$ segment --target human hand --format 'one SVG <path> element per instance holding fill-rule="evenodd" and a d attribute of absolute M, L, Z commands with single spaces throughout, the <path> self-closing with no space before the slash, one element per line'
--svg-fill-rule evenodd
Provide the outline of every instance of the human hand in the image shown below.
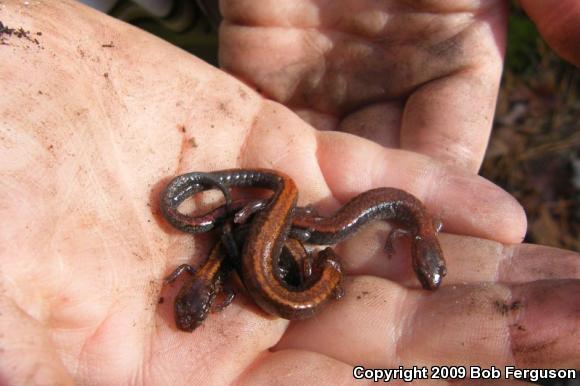
<path fill-rule="evenodd" d="M 464 280 L 460 262 L 456 262 L 454 247 L 465 257 L 466 243 L 453 247 L 453 236 L 442 237 L 450 272 L 444 289 L 431 295 L 416 289 L 407 255 L 402 252 L 390 261 L 358 247 L 354 254 L 346 243 L 340 250 L 349 273 L 355 276 L 346 283 L 347 296 L 313 320 L 295 324 L 265 316 L 241 297 L 223 313 L 211 315 L 203 327 L 190 334 L 175 330 L 170 302 L 176 287 L 163 289 L 164 304 L 158 305 L 162 278 L 181 262 L 202 262 L 208 248 L 207 239 L 175 232 L 160 218 L 157 209 L 159 191 L 170 177 L 181 172 L 236 167 L 269 167 L 289 172 L 301 188 L 301 203 L 315 202 L 330 210 L 357 192 L 381 185 L 401 187 L 417 195 L 441 217 L 447 229 L 507 242 L 519 242 L 526 226 L 520 208 L 512 198 L 485 180 L 409 152 L 387 149 L 343 133 L 318 133 L 280 105 L 264 100 L 235 80 L 155 38 L 73 3 L 24 3 L 11 0 L 3 3 L 3 24 L 41 33 L 38 45 L 13 36 L 1 48 L 0 69 L 4 89 L 11 91 L 0 95 L 1 240 L 0 371 L 3 381 L 10 384 L 123 384 L 130 383 L 162 384 L 211 383 L 259 381 L 261 375 L 284 367 L 293 384 L 302 378 L 350 376 L 351 363 L 339 357 L 332 359 L 315 350 L 282 350 L 287 334 L 298 334 L 295 329 L 319 323 L 326 313 L 345 311 L 345 319 L 371 312 L 388 317 L 388 305 L 426 302 L 424 307 L 455 298 L 451 284 Z M 523 296 L 526 306 L 507 314 L 551 307 L 548 321 L 527 327 L 535 333 L 549 333 L 553 323 L 577 323 L 577 316 L 555 299 L 545 299 L 538 305 Z M 576 282 L 568 279 L 576 260 L 561 258 L 567 268 L 551 275 L 570 299 L 577 299 Z M 351 241 L 378 249 L 382 243 L 373 238 L 380 224 Z M 351 343 L 360 344 L 384 328 L 367 326 Z M 479 263 L 499 261 L 507 250 L 496 245 Z M 389 300 L 381 305 L 355 300 L 359 294 L 366 299 Z M 541 358 L 552 349 L 539 347 L 532 358 Z M 488 283 L 481 291 L 503 289 Z M 335 319 L 327 328 L 335 328 L 345 320 Z M 396 332 L 398 327 L 390 322 L 386 326 Z M 566 347 L 556 345 L 555 352 L 565 351 Z M 511 300 L 494 294 L 490 299 Z M 389 282 L 386 277 L 412 288 Z M 415 330 L 406 330 L 411 339 Z"/>
<path fill-rule="evenodd" d="M 507 2 L 503 0 L 477 1 L 342 1 L 324 2 L 301 0 L 283 5 L 276 1 L 225 1 L 219 2 L 225 19 L 220 30 L 220 63 L 223 68 L 255 87 L 266 96 L 287 105 L 316 127 L 353 133 L 373 140 L 387 147 L 410 150 L 473 172 L 479 170 L 486 148 L 493 119 L 502 68 L 507 26 Z M 579 64 L 580 9 L 574 0 L 560 1 L 557 7 L 550 2 L 531 0 L 520 2 L 537 22 L 540 28 L 561 54 Z"/>

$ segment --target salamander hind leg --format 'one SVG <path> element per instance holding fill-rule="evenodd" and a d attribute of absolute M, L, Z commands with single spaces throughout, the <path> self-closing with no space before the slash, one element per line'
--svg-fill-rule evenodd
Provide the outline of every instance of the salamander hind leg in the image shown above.
<path fill-rule="evenodd" d="M 217 292 L 223 292 L 225 295 L 222 301 L 218 304 L 213 304 L 211 311 L 213 313 L 217 312 L 221 312 L 227 308 L 229 306 L 230 306 L 234 299 L 235 299 L 236 293 L 232 288 L 228 286 L 224 286 Z"/>
<path fill-rule="evenodd" d="M 177 267 L 169 276 L 164 279 L 164 283 L 165 285 L 173 283 L 175 280 L 185 272 L 189 273 L 191 275 L 195 274 L 196 270 L 194 267 L 188 264 L 182 264 Z"/>
<path fill-rule="evenodd" d="M 235 213 L 234 218 L 234 223 L 238 224 L 242 224 L 247 223 L 252 216 L 256 213 L 264 209 L 267 205 L 269 201 L 262 199 L 254 200 L 250 201 L 241 209 Z"/>

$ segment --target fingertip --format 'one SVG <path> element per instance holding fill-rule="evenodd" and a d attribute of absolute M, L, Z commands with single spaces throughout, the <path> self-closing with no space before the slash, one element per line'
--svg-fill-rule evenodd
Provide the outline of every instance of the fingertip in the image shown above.
<path fill-rule="evenodd" d="M 527 228 L 527 221 L 525 211 L 519 202 L 510 194 L 488 180 L 480 176 L 476 176 L 465 173 L 458 173 L 451 171 L 441 178 L 440 188 L 435 191 L 427 200 L 429 206 L 435 208 L 435 216 L 440 215 L 443 219 L 445 232 L 471 235 L 494 240 L 504 243 L 519 243 L 523 241 Z"/>

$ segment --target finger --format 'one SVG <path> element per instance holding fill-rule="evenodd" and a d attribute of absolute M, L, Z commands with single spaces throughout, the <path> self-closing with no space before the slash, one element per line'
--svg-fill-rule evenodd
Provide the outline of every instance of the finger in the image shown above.
<path fill-rule="evenodd" d="M 549 247 L 525 244 L 504 245 L 494 241 L 440 233 L 439 237 L 447 265 L 447 274 L 443 280 L 443 286 L 494 282 L 511 284 L 550 279 L 580 279 L 580 256 L 573 252 Z M 362 230 L 354 237 L 342 243 L 336 250 L 346 271 L 353 275 L 371 275 L 386 278 L 409 288 L 421 288 L 412 267 L 410 259 L 410 244 L 408 240 L 398 240 L 395 245 L 395 252 L 392 256 L 386 253 L 384 247 L 390 228 L 387 224 L 376 223 Z"/>
<path fill-rule="evenodd" d="M 521 242 L 526 230 L 526 221 L 523 209 L 512 196 L 483 178 L 450 166 L 436 162 L 429 158 L 401 150 L 385 149 L 369 141 L 347 134 L 332 132 L 321 132 L 318 136 L 319 140 L 318 155 L 321 169 L 330 188 L 335 196 L 343 202 L 362 191 L 383 186 L 393 186 L 412 193 L 425 203 L 434 216 L 442 220 L 444 232 L 458 233 L 486 238 L 508 243 Z"/>
<path fill-rule="evenodd" d="M 498 268 L 498 281 L 506 283 L 522 283 L 548 279 L 580 279 L 580 255 L 574 252 L 545 246 L 539 246 L 527 244 L 509 246 L 501 251 L 505 259 L 501 259 Z"/>
<path fill-rule="evenodd" d="M 279 350 L 289 348 L 315 351 L 348 363 L 359 363 L 365 366 L 432 365 L 462 365 L 501 366 L 511 364 L 521 367 L 559 367 L 574 368 L 580 366 L 580 280 L 550 280 L 505 286 L 491 283 L 444 287 L 433 293 L 404 289 L 385 280 L 369 277 L 358 277 L 347 281 L 345 299 L 334 303 L 316 318 L 293 324 L 279 345 Z"/>
<path fill-rule="evenodd" d="M 564 0 L 556 2 L 548 2 L 540 0 L 522 0 L 520 3 L 530 18 L 534 20 L 540 32 L 554 50 L 560 55 L 567 60 L 580 67 L 580 46 L 577 39 L 580 35 L 580 3 L 575 0 Z"/>
<path fill-rule="evenodd" d="M 450 165 L 454 165 L 472 172 L 477 172 L 483 160 L 491 129 L 503 65 L 503 56 L 507 21 L 505 4 L 495 3 L 477 11 L 468 28 L 430 48 L 436 52 L 432 65 L 427 62 L 424 70 L 437 65 L 438 59 L 456 63 L 452 70 L 421 85 L 408 97 L 402 115 L 400 144 L 402 148 L 424 154 Z"/>

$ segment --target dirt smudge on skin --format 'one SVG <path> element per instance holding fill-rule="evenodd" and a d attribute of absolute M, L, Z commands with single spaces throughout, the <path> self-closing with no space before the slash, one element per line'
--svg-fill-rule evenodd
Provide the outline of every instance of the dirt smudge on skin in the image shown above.
<path fill-rule="evenodd" d="M 517 365 L 531 367 L 548 367 L 553 366 L 564 367 L 574 365 L 577 354 L 577 348 L 580 343 L 580 331 L 578 327 L 580 323 L 580 283 L 575 279 L 546 280 L 518 285 L 511 288 L 515 299 L 525 299 L 509 303 L 510 308 L 522 309 L 516 313 L 508 312 L 513 319 L 508 325 L 512 355 Z"/>
<path fill-rule="evenodd" d="M 358 300 L 362 299 L 362 298 L 367 296 L 370 292 L 368 291 L 361 291 L 360 295 L 357 295 L 356 299 Z"/>
<path fill-rule="evenodd" d="M 3 24 L 0 20 L 0 45 L 10 45 L 9 42 L 10 38 L 15 37 L 20 39 L 24 39 L 42 48 L 39 41 L 37 37 L 42 36 L 42 32 L 31 33 L 30 31 L 26 30 L 21 27 L 16 28 L 12 28 Z"/>
<path fill-rule="evenodd" d="M 497 300 L 493 303 L 495 310 L 496 310 L 502 315 L 506 315 L 510 312 L 519 310 L 519 309 L 523 308 L 523 305 L 521 301 L 517 301 L 517 300 L 510 303 L 501 300 Z"/>
<path fill-rule="evenodd" d="M 454 61 L 463 54 L 463 50 L 461 38 L 460 36 L 456 36 L 442 41 L 427 47 L 427 52 L 432 55 L 438 58 L 450 61 Z"/>
<path fill-rule="evenodd" d="M 561 337 L 547 340 L 541 340 L 535 341 L 530 335 L 530 331 L 522 330 L 516 327 L 516 332 L 512 327 L 511 332 L 513 338 L 512 349 L 513 355 L 519 366 L 546 366 L 546 363 L 563 363 L 564 358 L 557 359 L 562 356 L 561 347 L 564 343 L 565 338 L 562 339 Z"/>
<path fill-rule="evenodd" d="M 518 323 L 514 323 L 509 326 L 512 329 L 519 331 L 523 331 L 524 332 L 528 330 L 522 325 Z"/>

